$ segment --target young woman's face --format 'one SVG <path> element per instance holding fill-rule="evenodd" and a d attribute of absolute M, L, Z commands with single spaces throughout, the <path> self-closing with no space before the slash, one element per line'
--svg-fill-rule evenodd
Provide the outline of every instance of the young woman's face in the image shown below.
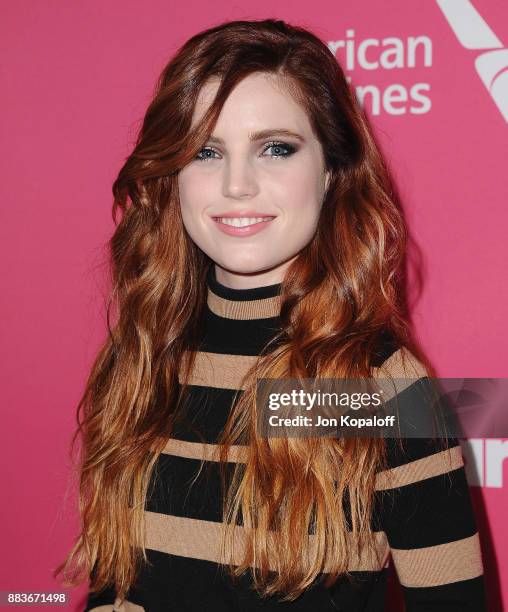
<path fill-rule="evenodd" d="M 248 288 L 280 282 L 289 264 L 314 236 L 329 177 L 325 170 L 321 144 L 314 135 L 306 112 L 294 100 L 288 91 L 282 91 L 271 75 L 257 73 L 248 76 L 237 85 L 226 100 L 211 136 L 196 158 L 181 170 L 178 177 L 181 210 L 185 227 L 192 240 L 214 261 L 217 281 L 232 288 Z M 199 120 L 212 101 L 219 82 L 213 81 L 203 87 L 194 113 L 193 125 Z"/>

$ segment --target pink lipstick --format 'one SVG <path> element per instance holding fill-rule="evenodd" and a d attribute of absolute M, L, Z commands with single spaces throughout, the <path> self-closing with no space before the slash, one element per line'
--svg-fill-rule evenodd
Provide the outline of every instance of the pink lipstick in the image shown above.
<path fill-rule="evenodd" d="M 227 213 L 220 213 L 211 217 L 219 230 L 228 235 L 241 237 L 253 235 L 268 227 L 277 216 L 267 214 L 257 211 L 247 210 L 249 211 L 237 212 L 228 211 Z"/>

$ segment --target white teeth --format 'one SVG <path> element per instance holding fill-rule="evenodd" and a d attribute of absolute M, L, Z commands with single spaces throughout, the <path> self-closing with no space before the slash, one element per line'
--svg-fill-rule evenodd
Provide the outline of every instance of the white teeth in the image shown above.
<path fill-rule="evenodd" d="M 224 217 L 215 219 L 219 222 L 236 227 L 242 227 L 250 225 L 264 221 L 271 221 L 274 217 L 247 218 L 234 218 Z"/>

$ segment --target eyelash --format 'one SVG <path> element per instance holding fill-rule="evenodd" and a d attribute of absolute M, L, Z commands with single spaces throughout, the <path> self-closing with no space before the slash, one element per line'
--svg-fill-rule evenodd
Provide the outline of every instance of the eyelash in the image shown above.
<path fill-rule="evenodd" d="M 263 153 L 267 150 L 272 147 L 280 147 L 286 149 L 288 152 L 282 155 L 273 155 L 272 158 L 285 158 L 289 157 L 296 152 L 296 148 L 290 144 L 279 141 L 273 141 L 266 144 L 265 148 L 263 149 Z M 206 150 L 216 151 L 211 147 L 204 147 L 198 154 L 195 159 L 198 161 L 209 161 L 216 158 L 208 157 L 199 157 L 199 154 Z"/>

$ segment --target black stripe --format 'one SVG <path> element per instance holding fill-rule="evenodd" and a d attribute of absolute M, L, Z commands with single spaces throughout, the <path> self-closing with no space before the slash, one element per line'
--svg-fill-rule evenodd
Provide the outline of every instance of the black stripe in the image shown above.
<path fill-rule="evenodd" d="M 194 442 L 216 443 L 219 436 L 226 424 L 235 394 L 240 397 L 243 392 L 234 390 L 195 385 L 188 385 L 186 399 L 182 406 L 182 413 L 185 420 L 176 424 L 172 433 L 172 437 L 182 440 Z"/>
<path fill-rule="evenodd" d="M 397 467 L 419 459 L 423 459 L 432 455 L 460 445 L 459 439 L 454 438 L 438 439 L 424 438 L 386 438 L 387 456 L 387 461 L 388 469 Z"/>
<path fill-rule="evenodd" d="M 224 354 L 255 356 L 259 354 L 262 349 L 274 335 L 278 328 L 280 321 L 278 317 L 271 317 L 263 319 L 243 320 L 221 317 L 212 312 L 207 305 L 205 312 L 205 333 L 199 350 Z"/>
<path fill-rule="evenodd" d="M 149 495 L 145 506 L 146 510 L 157 513 L 210 521 L 222 522 L 222 506 L 218 462 L 208 461 L 203 461 L 203 468 L 194 482 L 193 481 L 198 472 L 202 462 L 200 460 L 184 458 L 171 455 L 161 454 L 157 461 L 151 478 Z M 226 464 L 226 469 L 229 474 L 233 468 L 233 464 Z"/>
<path fill-rule="evenodd" d="M 425 588 L 403 587 L 403 591 L 406 605 L 408 610 L 422 611 L 427 610 L 446 610 L 446 612 L 487 612 L 485 587 L 484 578 L 481 576 L 473 579 L 460 581 L 448 584 Z M 495 608 L 488 608 L 493 612 Z"/>
<path fill-rule="evenodd" d="M 416 549 L 450 542 L 472 536 L 477 530 L 468 488 L 464 466 L 441 475 L 422 480 L 414 484 L 404 486 L 397 489 L 376 492 L 377 502 L 376 512 L 380 518 L 380 528 L 386 532 L 390 546 L 394 548 L 407 549 Z"/>
<path fill-rule="evenodd" d="M 252 580 L 249 572 L 238 578 L 235 588 L 225 569 L 212 562 L 176 556 L 147 549 L 147 557 L 152 566 L 142 568 L 139 580 L 129 593 L 129 600 L 144 606 L 148 612 L 167 612 L 167 610 L 221 612 L 230 610 L 246 612 L 262 610 L 268 611 L 289 609 L 302 612 L 312 610 L 327 612 L 339 609 L 354 612 L 367 610 L 381 612 L 384 608 L 386 570 L 379 572 L 351 572 L 352 585 L 345 576 L 328 590 L 321 584 L 322 574 L 315 582 L 312 588 L 304 593 L 293 603 L 277 603 L 276 597 L 261 598 L 252 588 Z M 372 608 L 365 608 L 366 601 L 376 602 Z"/>

